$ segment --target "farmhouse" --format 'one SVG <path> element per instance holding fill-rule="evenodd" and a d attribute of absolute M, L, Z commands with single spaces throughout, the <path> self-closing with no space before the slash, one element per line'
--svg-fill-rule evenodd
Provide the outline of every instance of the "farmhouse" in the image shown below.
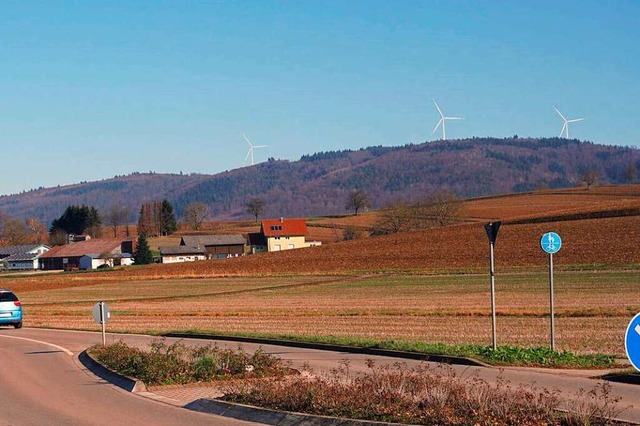
<path fill-rule="evenodd" d="M 133 251 L 133 241 L 129 240 L 119 240 L 91 239 L 89 240 L 55 247 L 40 257 L 40 263 L 41 269 L 50 270 L 66 270 L 81 269 L 81 258 L 85 257 L 82 262 L 82 267 L 89 269 L 105 264 L 112 266 L 126 265 L 131 264 L 132 260 L 131 254 Z"/>
<path fill-rule="evenodd" d="M 50 250 L 49 246 L 41 244 L 35 244 L 31 245 L 21 245 L 0 247 L 0 269 L 13 270 L 35 270 L 39 269 L 39 257 L 43 254 Z"/>
<path fill-rule="evenodd" d="M 207 259 L 207 253 L 204 247 L 198 246 L 193 246 L 182 245 L 178 246 L 160 246 L 159 249 L 161 257 L 161 263 L 174 263 L 195 261 Z"/>
<path fill-rule="evenodd" d="M 224 258 L 241 256 L 245 254 L 246 241 L 242 235 L 236 234 L 238 235 L 209 235 L 183 236 L 181 239 L 180 246 L 203 247 L 205 250 L 208 258 Z"/>
<path fill-rule="evenodd" d="M 260 233 L 249 233 L 249 239 L 252 254 L 266 251 L 270 252 L 310 247 L 322 245 L 320 241 L 306 241 L 307 229 L 306 223 L 304 219 L 291 219 L 281 218 L 264 220 L 261 223 Z"/>

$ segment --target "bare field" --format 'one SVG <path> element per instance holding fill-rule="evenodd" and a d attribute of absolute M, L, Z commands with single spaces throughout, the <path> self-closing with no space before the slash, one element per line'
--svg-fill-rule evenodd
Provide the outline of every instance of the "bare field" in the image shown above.
<path fill-rule="evenodd" d="M 91 319 L 91 308 L 97 300 L 108 300 L 114 315 L 108 325 L 111 331 L 160 332 L 193 330 L 234 333 L 258 333 L 288 335 L 328 335 L 378 339 L 438 342 L 453 344 L 490 344 L 490 321 L 488 277 L 481 275 L 462 276 L 368 275 L 356 277 L 233 278 L 190 280 L 130 281 L 45 291 L 30 291 L 20 294 L 25 306 L 25 326 L 98 329 Z M 556 275 L 557 347 L 582 353 L 597 352 L 624 354 L 623 337 L 628 320 L 640 309 L 640 272 L 608 271 L 604 272 L 564 272 Z M 500 344 L 535 346 L 548 344 L 548 288 L 545 273 L 497 275 L 498 336 Z"/>
<path fill-rule="evenodd" d="M 575 213 L 580 213 L 602 211 L 627 208 L 640 208 L 640 185 L 631 185 L 627 186 L 611 186 L 593 187 L 588 190 L 581 188 L 540 191 L 528 194 L 512 194 L 504 196 L 489 197 L 466 201 L 463 206 L 462 215 L 465 219 L 490 220 L 508 220 Z"/>

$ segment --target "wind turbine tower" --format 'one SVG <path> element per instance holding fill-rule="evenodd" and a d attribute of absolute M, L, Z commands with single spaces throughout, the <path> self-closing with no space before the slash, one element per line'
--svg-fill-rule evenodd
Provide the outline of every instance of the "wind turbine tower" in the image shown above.
<path fill-rule="evenodd" d="M 563 126 L 561 130 L 560 137 L 563 137 L 567 139 L 569 138 L 569 123 L 577 122 L 585 120 L 585 118 L 571 119 L 570 120 L 566 119 L 564 115 L 554 106 L 553 107 L 554 109 L 562 119 L 564 122 Z"/>
<path fill-rule="evenodd" d="M 435 133 L 440 125 L 442 128 L 442 140 L 446 140 L 446 120 L 461 120 L 464 118 L 458 117 L 448 117 L 443 114 L 435 99 L 434 98 L 433 102 L 440 116 L 440 119 L 434 129 L 432 133 L 432 134 Z"/>
<path fill-rule="evenodd" d="M 250 158 L 251 165 L 254 165 L 254 149 L 267 147 L 267 145 L 253 145 L 250 141 L 247 136 L 243 134 L 243 137 L 249 146 L 249 149 L 245 158 L 245 162 Z"/>

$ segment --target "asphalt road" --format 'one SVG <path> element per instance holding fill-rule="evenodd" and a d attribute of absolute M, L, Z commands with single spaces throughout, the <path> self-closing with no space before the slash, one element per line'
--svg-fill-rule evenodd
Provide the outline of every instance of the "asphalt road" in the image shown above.
<path fill-rule="evenodd" d="M 23 328 L 19 330 L 1 328 L 0 336 L 0 425 L 31 425 L 54 424 L 64 425 L 175 424 L 186 423 L 191 424 L 240 425 L 249 423 L 193 412 L 126 392 L 92 375 L 77 360 L 78 354 L 88 347 L 101 342 L 100 333 Z M 455 370 L 467 377 L 476 375 L 492 383 L 500 376 L 515 385 L 533 383 L 537 386 L 561 390 L 564 395 L 571 395 L 582 389 L 589 390 L 599 382 L 588 377 L 589 371 L 557 371 L 517 368 L 500 369 L 475 367 L 453 366 Z M 355 371 L 366 371 L 365 360 L 374 359 L 378 365 L 396 362 L 398 359 L 318 350 L 261 345 L 265 351 L 291 361 L 295 368 L 307 363 L 316 371 L 328 370 L 337 366 L 340 361 L 349 360 L 350 368 Z M 640 386 L 612 383 L 612 395 L 621 398 L 620 407 L 632 406 L 620 414 L 619 418 L 640 423 Z M 149 336 L 107 334 L 107 343 L 119 340 L 138 345 L 148 345 L 154 338 Z M 185 339 L 186 344 L 200 345 L 212 343 L 208 341 Z M 216 342 L 220 347 L 238 347 L 236 342 Z M 248 351 L 253 351 L 260 345 L 244 343 L 243 347 Z M 419 362 L 402 360 L 410 366 Z"/>

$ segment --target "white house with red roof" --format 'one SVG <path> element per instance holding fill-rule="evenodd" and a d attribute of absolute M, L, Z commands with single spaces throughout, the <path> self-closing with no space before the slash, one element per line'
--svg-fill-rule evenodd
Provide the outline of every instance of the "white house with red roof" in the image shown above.
<path fill-rule="evenodd" d="M 270 219 L 262 220 L 261 224 L 260 233 L 249 233 L 249 242 L 251 246 L 251 251 L 255 253 L 267 251 L 270 252 L 310 247 L 322 245 L 320 241 L 306 241 L 307 231 L 306 223 L 304 219 L 297 219 L 282 218 L 278 219 Z"/>

